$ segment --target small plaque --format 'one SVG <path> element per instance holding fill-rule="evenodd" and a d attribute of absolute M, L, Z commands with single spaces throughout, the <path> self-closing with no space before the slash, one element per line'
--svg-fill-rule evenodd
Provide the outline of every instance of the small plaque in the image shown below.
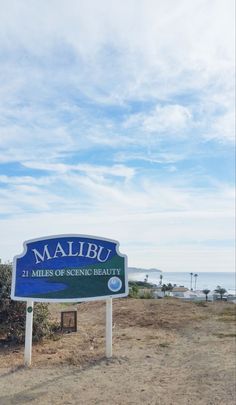
<path fill-rule="evenodd" d="M 62 331 L 71 332 L 77 332 L 77 311 L 64 311 L 62 312 L 61 313 L 61 329 Z"/>

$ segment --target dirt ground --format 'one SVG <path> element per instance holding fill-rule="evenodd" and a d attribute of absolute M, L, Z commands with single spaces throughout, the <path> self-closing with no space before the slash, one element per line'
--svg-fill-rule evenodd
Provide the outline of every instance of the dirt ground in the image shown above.
<path fill-rule="evenodd" d="M 61 405 L 74 404 L 89 405 L 102 404 L 107 405 L 130 404 L 170 405 L 181 404 L 215 405 L 219 404 L 232 405 L 236 403 L 236 389 L 235 385 L 236 369 L 236 349 L 235 304 L 220 302 L 200 304 L 167 298 L 162 300 L 128 299 L 113 300 L 113 358 L 108 361 L 105 357 L 105 302 L 83 303 L 73 306 L 50 305 L 54 317 L 60 317 L 60 310 L 78 309 L 78 333 L 65 334 L 54 340 L 48 340 L 33 346 L 32 368 L 23 368 L 23 348 L 4 347 L 0 349 L 0 405 L 21 404 L 54 404 Z"/>

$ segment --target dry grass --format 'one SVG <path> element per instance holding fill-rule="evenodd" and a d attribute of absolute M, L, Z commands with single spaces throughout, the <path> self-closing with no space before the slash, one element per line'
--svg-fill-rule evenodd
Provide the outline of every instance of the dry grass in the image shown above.
<path fill-rule="evenodd" d="M 113 358 L 109 360 L 105 359 L 105 302 L 94 302 L 75 305 L 50 305 L 53 319 L 60 319 L 60 310 L 78 309 L 78 332 L 57 336 L 57 340 L 48 340 L 33 346 L 33 365 L 31 370 L 20 369 L 23 359 L 23 347 L 0 347 L 0 356 L 2 379 L 0 402 L 4 404 L 18 403 L 46 404 L 55 403 L 60 405 L 78 403 L 78 394 L 82 405 L 109 404 L 112 392 L 112 405 L 129 404 L 143 404 L 164 405 L 181 404 L 216 405 L 224 403 L 228 405 L 235 404 L 235 377 L 236 367 L 233 354 L 235 350 L 235 305 L 223 302 L 206 303 L 204 306 L 175 299 L 154 300 L 150 299 L 113 299 Z M 10 373 L 4 381 L 5 370 L 10 370 Z M 48 388 L 40 391 L 41 385 Z M 39 380 L 43 383 L 37 388 Z M 28 387 L 26 392 L 24 387 Z"/>

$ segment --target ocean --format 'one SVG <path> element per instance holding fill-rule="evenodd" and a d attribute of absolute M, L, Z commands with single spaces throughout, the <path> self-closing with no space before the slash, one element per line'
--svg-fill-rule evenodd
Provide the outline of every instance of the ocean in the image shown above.
<path fill-rule="evenodd" d="M 206 288 L 212 291 L 219 285 L 224 288 L 229 292 L 233 293 L 236 289 L 236 276 L 234 272 L 199 272 L 196 281 L 196 289 L 201 290 Z M 163 272 L 161 273 L 151 271 L 149 274 L 148 270 L 142 273 L 141 272 L 135 273 L 132 272 L 129 276 L 129 280 L 136 280 L 143 281 L 147 274 L 148 276 L 148 281 L 152 283 L 158 284 L 160 279 L 160 273 L 163 276 L 162 280 L 162 284 L 169 284 L 167 283 L 175 284 L 178 286 L 184 286 L 190 289 L 191 278 L 190 273 L 186 272 Z M 192 280 L 192 288 L 195 289 L 195 278 L 193 275 Z"/>

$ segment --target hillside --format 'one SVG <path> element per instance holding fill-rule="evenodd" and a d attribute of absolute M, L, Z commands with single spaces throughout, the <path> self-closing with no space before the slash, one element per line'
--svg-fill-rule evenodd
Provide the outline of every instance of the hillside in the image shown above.
<path fill-rule="evenodd" d="M 105 346 L 104 336 L 105 330 L 105 302 L 82 303 L 78 305 L 78 332 L 64 335 L 57 340 L 49 340 L 33 346 L 33 363 L 31 369 L 21 367 L 23 360 L 23 348 L 0 347 L 0 404 L 83 404 L 159 404 L 163 405 L 180 404 L 216 405 L 222 403 L 230 405 L 235 403 L 235 373 L 236 367 L 233 353 L 235 353 L 235 304 L 217 302 L 197 305 L 191 302 L 185 302 L 175 299 L 149 300 L 122 299 L 114 300 L 113 311 L 113 358 L 109 361 L 104 358 Z M 60 311 L 64 309 L 76 308 L 76 306 L 50 305 L 52 316 L 59 319 Z"/>

